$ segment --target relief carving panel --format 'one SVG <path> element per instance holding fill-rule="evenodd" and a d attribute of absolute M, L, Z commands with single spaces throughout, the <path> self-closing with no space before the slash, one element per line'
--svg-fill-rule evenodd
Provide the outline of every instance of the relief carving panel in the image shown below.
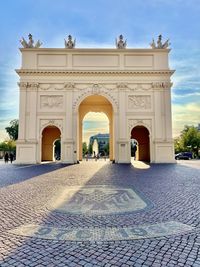
<path fill-rule="evenodd" d="M 130 109 L 143 110 L 147 110 L 151 108 L 151 97 L 150 95 L 146 96 L 142 95 L 129 95 L 128 98 L 128 108 Z"/>
<path fill-rule="evenodd" d="M 40 96 L 40 107 L 41 109 L 45 108 L 50 109 L 56 108 L 54 109 L 61 109 L 63 106 L 63 96 L 57 95 L 42 95 L 44 96 Z"/>

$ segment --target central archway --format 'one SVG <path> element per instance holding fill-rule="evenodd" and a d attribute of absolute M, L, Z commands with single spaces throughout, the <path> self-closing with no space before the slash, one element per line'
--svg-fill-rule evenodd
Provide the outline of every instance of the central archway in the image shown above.
<path fill-rule="evenodd" d="M 78 156 L 77 160 L 82 160 L 82 137 L 83 119 L 87 113 L 92 112 L 101 112 L 105 113 L 109 120 L 109 135 L 110 133 L 109 143 L 110 151 L 109 156 L 110 160 L 114 160 L 114 140 L 113 113 L 113 109 L 112 105 L 109 100 L 105 97 L 100 95 L 92 95 L 87 97 L 80 103 L 78 113 L 79 118 L 78 137 L 78 143 L 79 151 L 77 156 Z"/>

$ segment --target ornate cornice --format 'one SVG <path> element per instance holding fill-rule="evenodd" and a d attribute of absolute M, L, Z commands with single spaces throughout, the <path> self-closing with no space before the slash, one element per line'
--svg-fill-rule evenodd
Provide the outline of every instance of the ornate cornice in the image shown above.
<path fill-rule="evenodd" d="M 83 75 L 81 76 L 90 75 L 164 75 L 171 76 L 174 72 L 174 70 L 47 70 L 29 69 L 17 69 L 16 72 L 17 72 L 19 76 L 28 75 L 75 75 Z"/>

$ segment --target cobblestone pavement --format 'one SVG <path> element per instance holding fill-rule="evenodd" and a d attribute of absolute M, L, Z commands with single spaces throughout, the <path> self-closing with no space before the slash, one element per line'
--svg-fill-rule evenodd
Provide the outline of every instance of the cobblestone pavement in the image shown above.
<path fill-rule="evenodd" d="M 0 267 L 10 266 L 23 267 L 44 266 L 53 267 L 70 266 L 68 267 L 113 266 L 174 267 L 178 266 L 195 267 L 200 267 L 200 161 L 180 161 L 176 164 L 151 164 L 150 166 L 136 162 L 132 165 L 121 165 L 98 161 L 99 162 L 84 162 L 80 164 L 67 166 L 56 164 L 21 166 L 0 164 Z"/>

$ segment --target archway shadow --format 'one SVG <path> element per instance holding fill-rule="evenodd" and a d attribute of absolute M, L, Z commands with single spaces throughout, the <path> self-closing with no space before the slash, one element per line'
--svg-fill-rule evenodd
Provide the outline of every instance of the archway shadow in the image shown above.
<path fill-rule="evenodd" d="M 150 164 L 151 168 L 147 169 L 136 169 L 130 164 L 121 165 L 115 164 L 105 164 L 94 173 L 81 187 L 96 186 L 101 186 L 103 185 L 117 187 L 132 187 L 142 192 L 150 197 L 152 196 L 151 191 L 154 190 L 160 190 L 164 187 L 173 191 L 173 178 L 177 183 L 177 174 L 182 174 L 181 182 L 186 183 L 188 176 L 191 172 L 192 167 L 180 166 L 173 164 Z M 70 242 L 63 240 L 51 240 L 34 237 L 25 237 L 16 236 L 11 234 L 9 238 L 17 238 L 16 247 L 13 251 L 10 250 L 9 252 L 0 263 L 2 267 L 4 263 L 8 263 L 12 260 L 20 264 L 26 262 L 27 266 L 31 265 L 36 259 L 36 255 L 41 255 L 40 260 L 41 263 L 49 264 L 49 266 L 59 266 L 54 254 L 55 248 L 56 247 L 60 248 L 57 254 L 62 253 L 62 257 L 68 258 L 72 250 L 78 251 L 77 250 L 81 243 Z M 65 228 L 69 227 L 74 228 L 82 226 L 87 228 L 90 224 L 94 227 L 100 226 L 103 227 L 111 227 L 119 225 L 123 226 L 128 223 L 137 224 L 137 213 L 130 214 L 127 213 L 121 214 L 123 216 L 114 216 L 94 215 L 90 216 L 82 214 L 63 213 L 53 210 L 49 210 L 49 213 L 43 216 L 39 222 L 37 219 L 37 225 L 41 226 L 61 227 Z M 64 187 L 68 187 L 70 183 L 66 182 L 71 178 L 66 176 Z M 30 221 L 26 220 L 26 223 L 35 223 L 34 219 Z M 141 218 L 141 223 L 145 222 L 144 215 Z M 90 244 L 86 243 L 85 248 L 89 249 Z M 164 197 L 160 197 L 160 202 L 164 201 Z M 169 183 L 164 184 L 167 178 L 169 179 Z M 129 215 L 129 221 L 126 221 L 128 217 L 125 215 Z M 152 208 L 152 209 L 156 208 L 156 203 Z M 77 185 L 76 180 L 73 185 Z M 79 194 L 79 190 L 75 193 L 75 194 Z M 134 242 L 140 242 L 135 240 Z M 14 226 L 19 226 L 20 224 Z"/>
<path fill-rule="evenodd" d="M 52 162 L 43 164 L 27 165 L 18 165 L 12 164 L 14 165 L 0 165 L 0 188 L 5 187 L 11 185 L 17 184 L 19 183 L 38 176 L 47 173 L 69 166 L 71 165 L 69 164 L 65 164 L 57 162 L 52 163 Z"/>

